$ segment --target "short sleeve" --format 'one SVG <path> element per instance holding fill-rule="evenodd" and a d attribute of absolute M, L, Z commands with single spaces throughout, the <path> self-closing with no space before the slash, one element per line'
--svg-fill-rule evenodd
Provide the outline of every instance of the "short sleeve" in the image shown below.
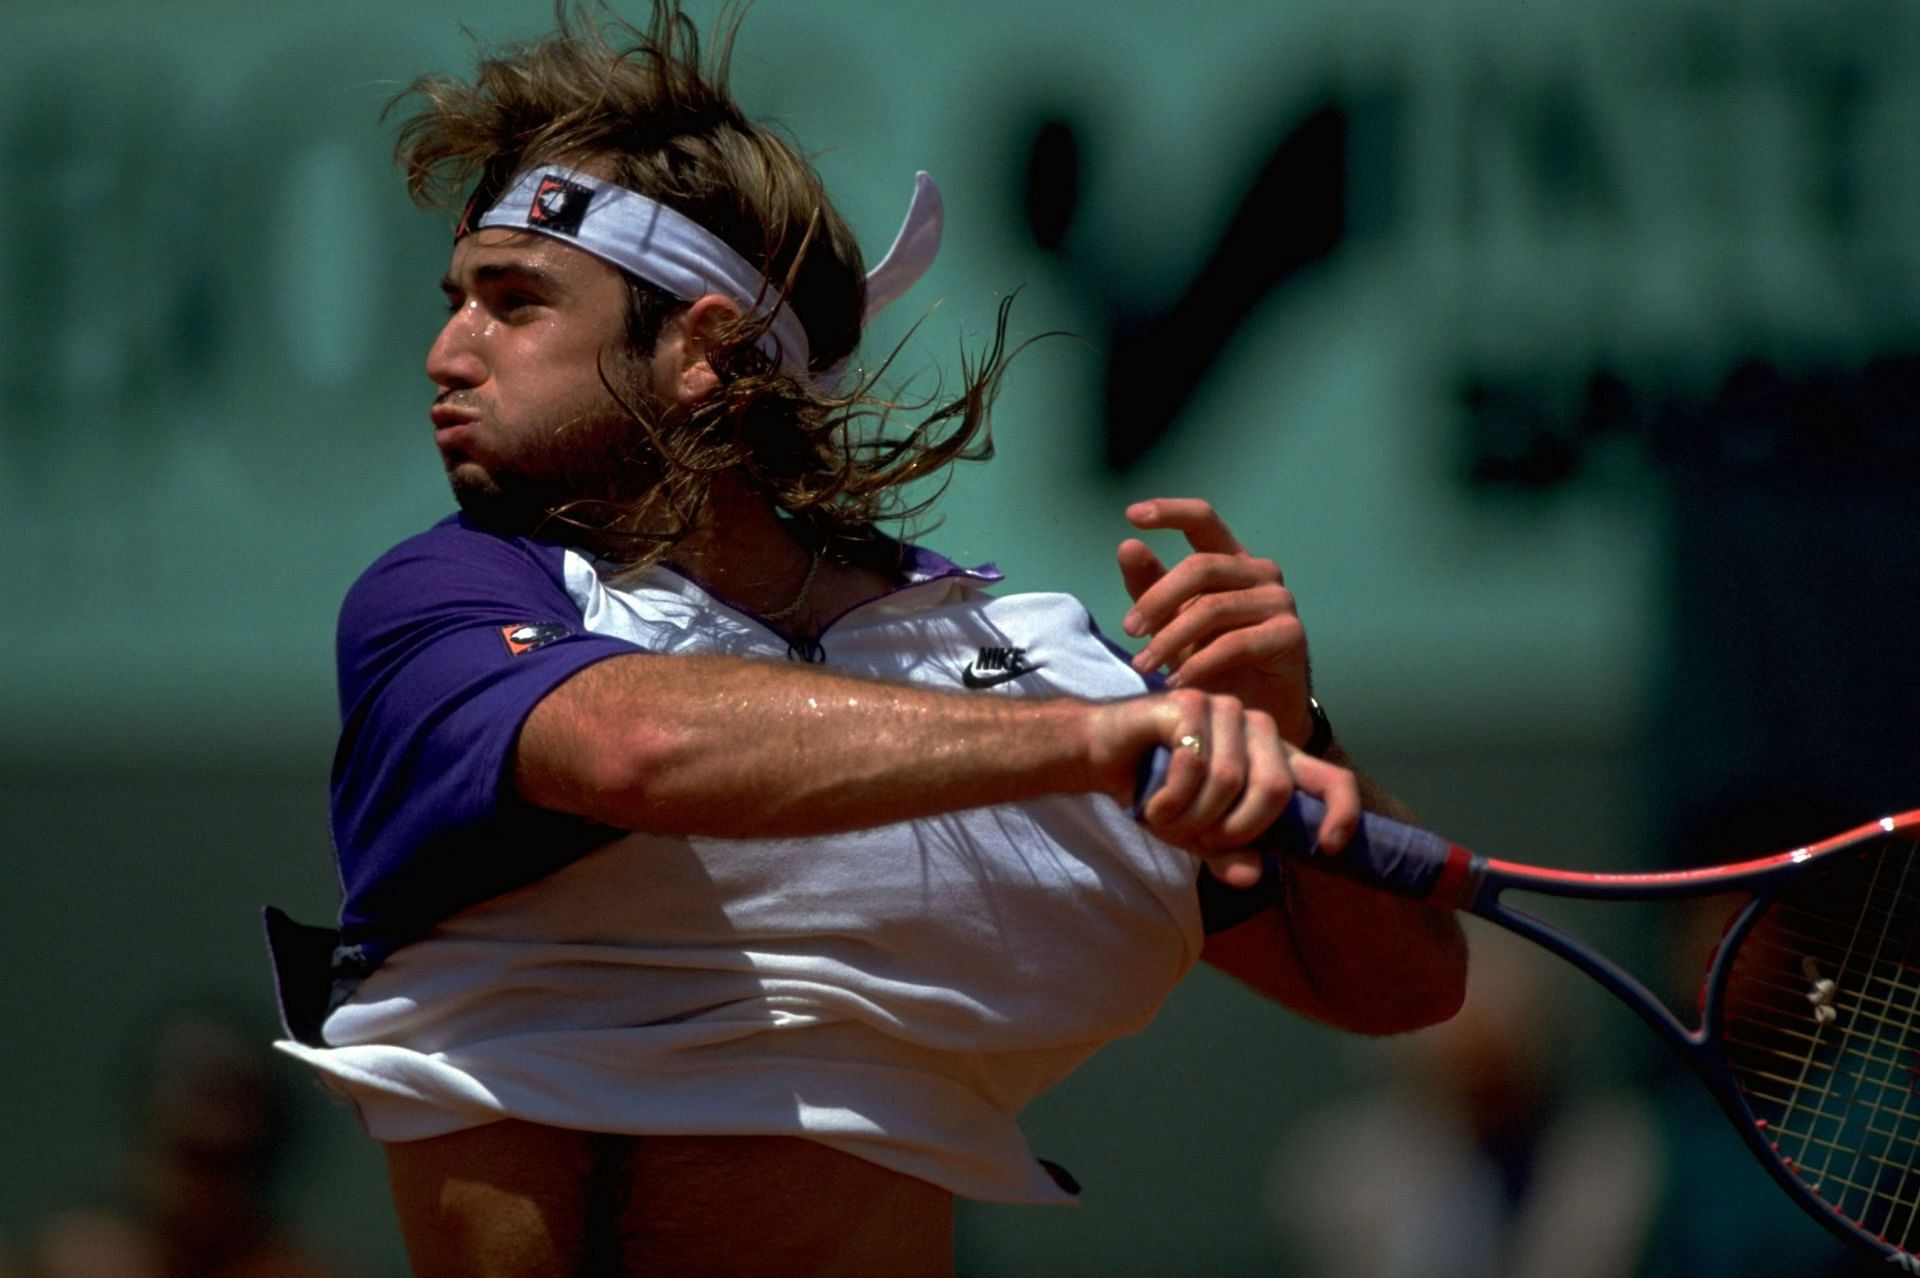
<path fill-rule="evenodd" d="M 332 775 L 332 826 L 344 894 L 337 968 L 370 970 L 391 951 L 459 908 L 533 881 L 614 836 L 607 828 L 526 804 L 511 790 L 509 769 L 520 730 L 531 709 L 568 677 L 596 661 L 641 650 L 625 640 L 588 632 L 566 587 L 563 549 L 529 539 L 500 537 L 471 528 L 455 517 L 397 547 L 372 566 L 351 589 L 342 607 L 337 650 L 343 727 Z"/>

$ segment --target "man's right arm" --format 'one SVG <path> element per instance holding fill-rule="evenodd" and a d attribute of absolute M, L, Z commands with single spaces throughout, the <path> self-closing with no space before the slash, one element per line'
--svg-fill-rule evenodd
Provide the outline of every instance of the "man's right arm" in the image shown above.
<path fill-rule="evenodd" d="M 1275 818 L 1293 789 L 1290 753 L 1268 717 L 1227 697 L 1190 691 L 1111 702 L 991 699 L 850 678 L 808 667 L 726 657 L 635 654 L 597 662 L 570 677 L 533 707 L 522 728 L 514 756 L 513 783 L 525 801 L 623 829 L 721 837 L 770 837 L 824 834 L 1053 793 L 1101 792 L 1130 803 L 1141 759 L 1155 744 L 1173 746 L 1188 736 L 1208 742 L 1207 757 L 1177 748 L 1166 787 L 1148 813 L 1149 829 L 1173 842 L 1208 853 L 1244 843 Z M 1358 819 L 1351 778 L 1322 774 L 1306 784 L 1330 801 L 1333 838 Z"/>
<path fill-rule="evenodd" d="M 1266 716 L 1228 697 L 1192 690 L 1115 702 L 964 696 L 927 688 L 852 679 L 801 664 L 703 655 L 660 655 L 585 627 L 557 548 L 479 533 L 451 520 L 395 548 L 357 582 L 343 607 L 339 640 L 343 728 L 333 779 L 334 838 L 348 898 L 342 918 L 365 931 L 387 926 L 393 913 L 432 917 L 541 875 L 603 840 L 606 827 L 674 834 L 795 836 L 839 831 L 1052 793 L 1103 793 L 1130 802 L 1146 751 L 1191 737 L 1208 743 L 1207 759 L 1177 748 L 1167 783 L 1146 810 L 1148 830 L 1207 859 L 1224 882 L 1255 874 L 1256 858 L 1227 851 L 1264 829 L 1291 794 L 1296 766 L 1304 788 L 1329 800 L 1328 847 L 1359 817 L 1348 774 L 1293 754 Z M 473 857 L 474 838 L 483 831 L 520 849 L 515 857 Z"/>

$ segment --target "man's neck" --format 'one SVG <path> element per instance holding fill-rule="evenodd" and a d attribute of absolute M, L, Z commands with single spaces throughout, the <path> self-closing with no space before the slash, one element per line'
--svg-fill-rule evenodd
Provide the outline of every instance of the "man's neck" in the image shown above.
<path fill-rule="evenodd" d="M 795 612 L 816 565 L 817 549 L 804 544 L 785 520 L 780 519 L 769 502 L 721 491 L 731 485 L 717 484 L 705 510 L 702 525 L 674 547 L 667 562 L 737 608 L 762 617 Z"/>
<path fill-rule="evenodd" d="M 675 547 L 667 562 L 730 605 L 764 619 L 788 635 L 812 637 L 843 612 L 888 590 L 896 583 L 881 572 L 846 562 L 812 540 L 804 528 L 780 516 L 766 495 L 729 476 L 715 483 L 700 527 Z"/>

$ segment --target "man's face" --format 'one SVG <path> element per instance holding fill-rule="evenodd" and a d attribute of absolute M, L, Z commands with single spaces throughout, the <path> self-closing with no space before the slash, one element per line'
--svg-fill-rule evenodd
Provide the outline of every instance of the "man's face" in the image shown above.
<path fill-rule="evenodd" d="M 651 486 L 653 467 L 641 430 L 605 387 L 602 370 L 630 402 L 652 398 L 651 365 L 633 359 L 626 345 L 627 291 L 618 271 L 589 255 L 540 235 L 488 227 L 459 240 L 443 284 L 451 314 L 427 355 L 426 373 L 441 388 L 429 415 L 454 494 L 468 514 L 505 531 L 531 531 L 552 511 L 581 499 L 633 500 Z"/>

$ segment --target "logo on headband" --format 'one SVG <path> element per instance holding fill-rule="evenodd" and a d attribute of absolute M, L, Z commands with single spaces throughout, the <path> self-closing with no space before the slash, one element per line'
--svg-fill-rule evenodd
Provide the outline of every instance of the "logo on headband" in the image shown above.
<path fill-rule="evenodd" d="M 594 193 L 592 189 L 548 174 L 542 178 L 534 193 L 527 217 L 527 225 L 551 233 L 576 237 Z"/>

